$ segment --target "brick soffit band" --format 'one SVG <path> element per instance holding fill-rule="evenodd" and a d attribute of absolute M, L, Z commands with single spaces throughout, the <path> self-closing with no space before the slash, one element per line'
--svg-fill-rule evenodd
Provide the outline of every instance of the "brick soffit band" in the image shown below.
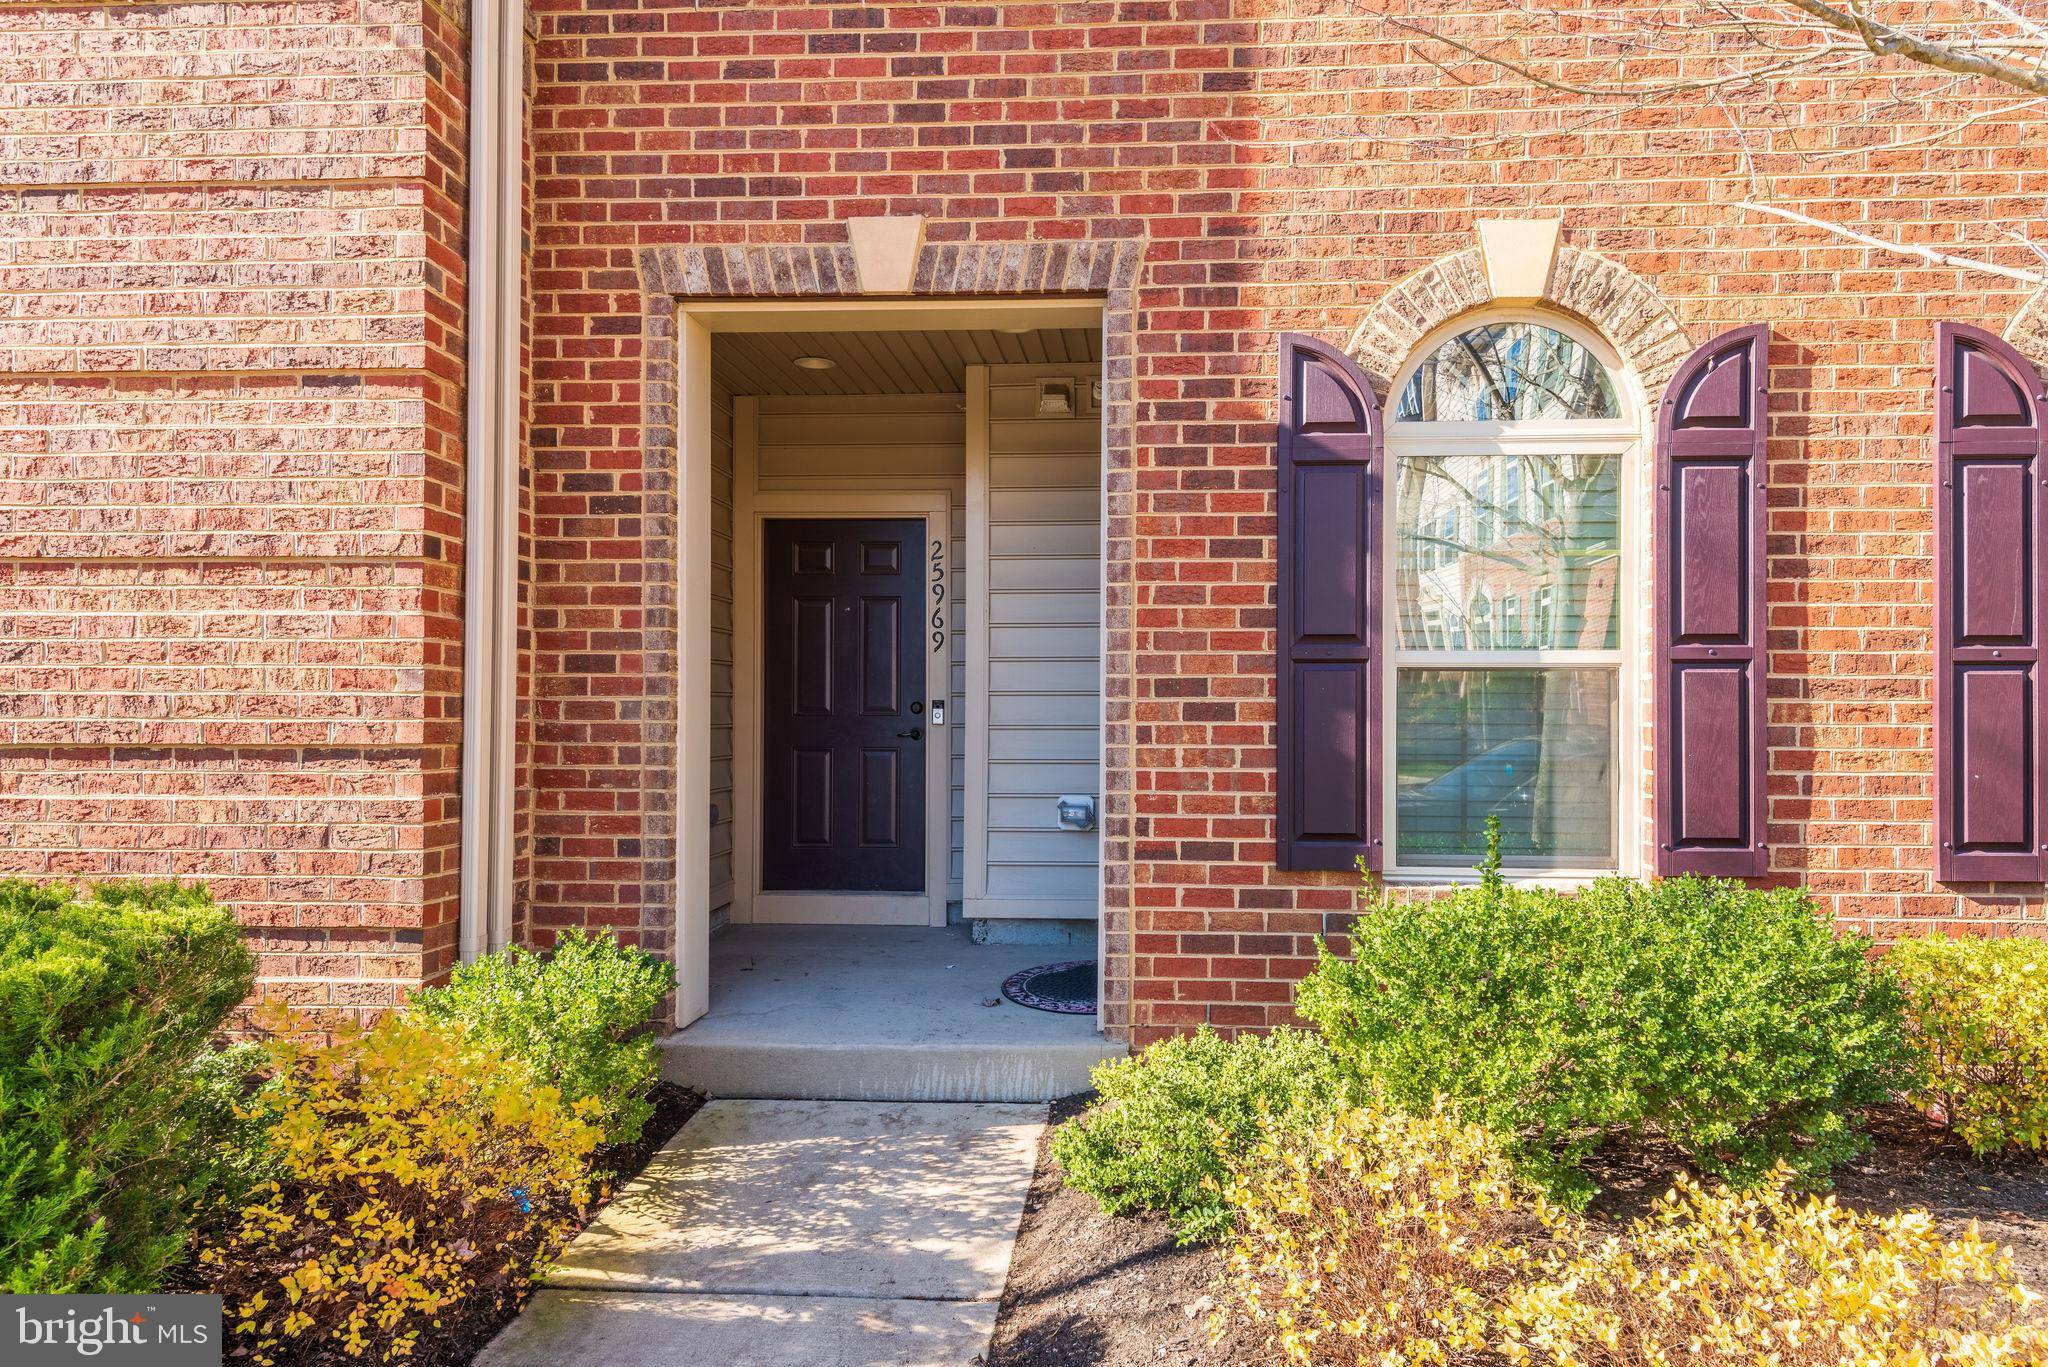
<path fill-rule="evenodd" d="M 1635 372 L 1646 394 L 1655 397 L 1690 352 L 1693 345 L 1676 313 L 1646 281 L 1608 258 L 1561 243 L 1557 251 L 1540 304 L 1557 308 L 1597 328 Z M 1416 345 L 1433 330 L 1457 316 L 1495 303 L 1482 251 L 1476 246 L 1437 260 L 1396 282 L 1367 313 L 1346 347 L 1384 395 Z"/>
<path fill-rule="evenodd" d="M 1105 242 L 925 243 L 919 248 L 910 297 L 946 298 L 1086 294 L 1105 296 L 1103 374 L 1105 518 L 1103 549 L 1105 752 L 1122 758 L 1104 766 L 1102 801 L 1103 920 L 1099 941 L 1106 964 L 1122 968 L 1107 974 L 1100 1018 L 1103 1028 L 1120 1035 L 1131 1026 L 1132 931 L 1129 898 L 1132 657 L 1129 647 L 1132 589 L 1135 435 L 1133 400 L 1134 291 L 1145 247 L 1141 240 Z M 638 251 L 644 341 L 642 451 L 646 501 L 643 529 L 646 560 L 672 568 L 677 562 L 679 316 L 692 301 L 774 299 L 865 300 L 851 243 L 649 247 Z M 677 843 L 675 782 L 677 701 L 673 687 L 652 689 L 641 702 L 650 737 L 643 767 L 643 905 L 674 926 Z M 646 612 L 644 670 L 649 679 L 675 680 L 679 670 L 676 575 L 653 573 L 642 587 Z"/>

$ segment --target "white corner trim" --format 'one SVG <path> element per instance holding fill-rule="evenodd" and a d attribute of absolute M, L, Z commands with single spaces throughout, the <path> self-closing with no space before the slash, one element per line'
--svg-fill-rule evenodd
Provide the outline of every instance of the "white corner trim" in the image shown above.
<path fill-rule="evenodd" d="M 1526 220 L 1481 220 L 1476 224 L 1492 299 L 1504 303 L 1533 301 L 1545 296 L 1558 248 L 1562 221 L 1554 218 Z"/>
<path fill-rule="evenodd" d="M 733 892 L 728 915 L 733 924 L 752 923 L 759 878 L 760 823 L 758 805 L 762 703 L 759 681 L 759 652 L 752 623 L 759 621 L 761 591 L 759 525 L 754 506 L 758 493 L 760 402 L 758 396 L 733 396 L 733 645 L 732 650 L 734 727 L 733 764 Z"/>
<path fill-rule="evenodd" d="M 458 953 L 467 961 L 510 943 L 513 920 L 512 861 L 520 424 L 521 218 L 524 138 L 525 0 L 473 6 L 470 60 L 470 115 L 465 403 L 464 616 Z"/>
<path fill-rule="evenodd" d="M 988 365 L 966 366 L 965 491 L 967 584 L 965 593 L 966 681 L 959 724 L 966 728 L 963 747 L 965 768 L 962 903 L 970 904 L 986 896 L 988 799 L 989 606 L 986 583 L 990 561 L 989 472 L 990 449 L 989 434 L 990 375 Z"/>
<path fill-rule="evenodd" d="M 675 1025 L 680 1029 L 708 1012 L 711 903 L 710 850 L 713 593 L 713 489 L 717 479 L 713 461 L 711 333 L 688 315 L 678 318 L 676 555 L 677 577 L 676 883 L 674 948 L 677 977 Z"/>
<path fill-rule="evenodd" d="M 921 216 L 852 217 L 846 225 L 862 292 L 873 294 L 907 294 L 911 292 L 917 258 L 923 242 L 925 219 Z"/>

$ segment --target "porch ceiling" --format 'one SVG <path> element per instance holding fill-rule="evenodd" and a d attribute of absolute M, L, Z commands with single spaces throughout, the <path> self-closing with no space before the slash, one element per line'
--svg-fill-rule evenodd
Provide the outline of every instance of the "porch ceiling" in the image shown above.
<path fill-rule="evenodd" d="M 965 368 L 971 364 L 1042 363 L 1058 364 L 1095 362 L 1100 360 L 1100 334 L 1093 329 L 1063 328 L 1018 333 L 996 330 L 864 331 L 720 333 L 712 340 L 713 377 L 734 393 L 751 395 L 948 394 L 965 392 Z M 796 357 L 819 356 L 835 362 L 830 370 L 810 370 L 795 365 Z"/>

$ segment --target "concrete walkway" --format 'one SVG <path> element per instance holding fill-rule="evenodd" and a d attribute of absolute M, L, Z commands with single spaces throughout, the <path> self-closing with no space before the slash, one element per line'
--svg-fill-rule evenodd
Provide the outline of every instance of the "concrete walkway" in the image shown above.
<path fill-rule="evenodd" d="M 1042 1105 L 721 1100 L 708 1104 L 577 1239 L 531 1304 L 478 1358 L 478 1367 L 964 1367 L 988 1349 L 1045 1117 Z"/>

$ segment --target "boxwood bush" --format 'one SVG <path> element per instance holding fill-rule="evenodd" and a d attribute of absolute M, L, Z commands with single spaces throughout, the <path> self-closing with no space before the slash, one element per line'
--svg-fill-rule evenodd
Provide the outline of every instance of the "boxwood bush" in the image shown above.
<path fill-rule="evenodd" d="M 460 1025 L 472 1040 L 529 1064 L 537 1076 L 557 1086 L 567 1103 L 592 1100 L 607 1144 L 631 1143 L 638 1138 L 653 1109 L 647 1095 L 658 1075 L 658 1047 L 649 1028 L 653 1012 L 675 983 L 672 964 L 606 936 L 576 930 L 563 935 L 548 954 L 515 946 L 456 968 L 446 986 L 427 989 L 414 996 L 410 1011 L 431 1022 Z"/>
<path fill-rule="evenodd" d="M 1141 1209 L 1163 1211 L 1174 1221 L 1183 1244 L 1220 1238 L 1230 1231 L 1233 1219 L 1221 1189 L 1228 1162 L 1260 1136 L 1262 1116 L 1305 1121 L 1333 1109 L 1345 1093 L 1329 1052 L 1315 1036 L 1288 1029 L 1224 1039 L 1205 1026 L 1197 1034 L 1161 1040 L 1134 1057 L 1099 1065 L 1091 1076 L 1101 1100 L 1057 1131 L 1050 1146 L 1068 1184 L 1095 1197 L 1104 1212 L 1114 1215 Z"/>
<path fill-rule="evenodd" d="M 1356 924 L 1349 960 L 1322 950 L 1318 967 L 1298 988 L 1298 1010 L 1320 1027 L 1339 1060 L 1395 1105 L 1425 1113 L 1440 1094 L 1500 1136 L 1525 1173 L 1568 1202 L 1582 1202 L 1594 1189 L 1582 1165 L 1592 1150 L 1611 1137 L 1655 1132 L 1679 1147 L 1702 1172 L 1742 1185 L 1760 1181 L 1780 1159 L 1810 1181 L 1862 1149 L 1861 1112 L 1904 1080 L 1900 1002 L 1895 983 L 1870 965 L 1865 940 L 1836 937 L 1804 893 L 1688 877 L 1654 882 L 1610 877 L 1576 894 L 1505 884 L 1495 856 L 1480 884 L 1436 900 L 1379 900 Z"/>
<path fill-rule="evenodd" d="M 0 1289 L 13 1293 L 140 1292 L 154 1289 L 160 1274 L 183 1257 L 194 1209 L 215 1177 L 214 1148 L 203 1140 L 209 1123 L 187 1069 L 252 985 L 254 966 L 233 920 L 199 888 L 109 883 L 78 893 L 66 886 L 0 881 Z"/>

